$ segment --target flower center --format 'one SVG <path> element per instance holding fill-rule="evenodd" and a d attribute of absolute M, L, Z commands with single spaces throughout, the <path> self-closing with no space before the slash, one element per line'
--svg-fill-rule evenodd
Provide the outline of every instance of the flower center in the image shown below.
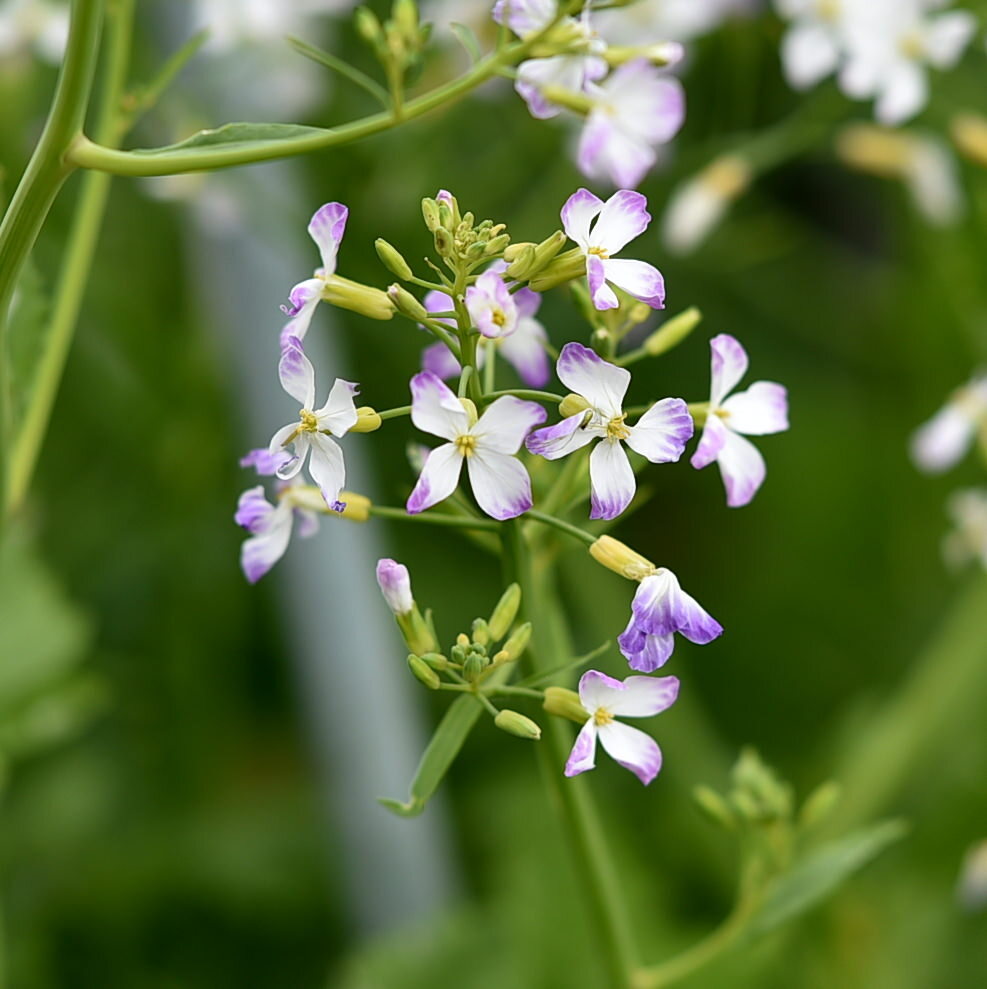
<path fill-rule="evenodd" d="M 722 408 L 717 408 L 713 411 L 715 415 L 724 420 L 728 419 L 731 415 L 730 411 L 726 410 Z"/>
<path fill-rule="evenodd" d="M 594 713 L 593 718 L 594 721 L 597 726 L 604 726 L 614 722 L 614 715 L 607 709 L 599 706 Z"/>
<path fill-rule="evenodd" d="M 302 409 L 300 412 L 300 431 L 314 432 L 318 431 L 318 423 L 316 415 L 308 409 Z"/>
<path fill-rule="evenodd" d="M 457 436 L 454 442 L 456 448 L 461 455 L 468 458 L 474 454 L 476 446 L 476 438 L 472 435 L 467 433 Z"/>
<path fill-rule="evenodd" d="M 493 323 L 499 327 L 503 327 L 507 321 L 507 317 L 501 309 L 497 308 L 492 310 L 491 318 Z"/>
<path fill-rule="evenodd" d="M 590 247 L 587 253 L 590 254 L 595 255 L 603 259 L 609 259 L 609 253 L 607 249 L 600 247 Z"/>
<path fill-rule="evenodd" d="M 611 418 L 606 427 L 606 437 L 611 440 L 625 440 L 630 434 L 630 429 L 625 425 L 626 414 Z"/>
<path fill-rule="evenodd" d="M 902 54 L 907 58 L 915 60 L 920 59 L 924 55 L 925 49 L 921 36 L 916 32 L 911 32 L 900 39 L 899 44 L 899 48 Z"/>
<path fill-rule="evenodd" d="M 838 18 L 840 14 L 840 0 L 818 0 L 817 5 L 817 15 L 821 21 L 835 22 Z"/>

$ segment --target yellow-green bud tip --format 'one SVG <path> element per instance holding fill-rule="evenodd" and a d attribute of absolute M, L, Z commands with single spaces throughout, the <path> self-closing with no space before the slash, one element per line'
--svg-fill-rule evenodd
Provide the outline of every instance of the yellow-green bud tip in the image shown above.
<path fill-rule="evenodd" d="M 504 709 L 497 714 L 494 720 L 495 725 L 502 730 L 518 737 L 530 740 L 538 740 L 541 736 L 541 729 L 534 721 L 515 711 Z"/>
<path fill-rule="evenodd" d="M 639 581 L 655 573 L 657 569 L 653 563 L 633 550 L 625 544 L 609 536 L 600 536 L 589 548 L 590 555 L 602 565 L 625 578 Z"/>
<path fill-rule="evenodd" d="M 544 692 L 543 706 L 545 711 L 553 715 L 566 718 L 580 724 L 584 724 L 589 719 L 590 715 L 582 705 L 577 693 L 567 688 L 557 687 L 547 687 Z"/>
<path fill-rule="evenodd" d="M 407 659 L 409 668 L 414 676 L 424 685 L 430 689 L 435 690 L 439 689 L 441 681 L 437 674 L 423 659 L 416 655 L 409 655 Z"/>

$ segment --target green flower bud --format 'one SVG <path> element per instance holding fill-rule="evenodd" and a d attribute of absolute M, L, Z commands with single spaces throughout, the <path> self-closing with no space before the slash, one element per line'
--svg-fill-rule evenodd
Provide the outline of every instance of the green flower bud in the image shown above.
<path fill-rule="evenodd" d="M 487 254 L 487 242 L 477 242 L 470 245 L 465 252 L 467 259 L 476 260 L 485 257 Z"/>
<path fill-rule="evenodd" d="M 707 402 L 701 402 L 697 403 L 689 403 L 687 408 L 694 421 L 694 426 L 697 430 L 704 425 L 708 417 L 710 404 Z"/>
<path fill-rule="evenodd" d="M 590 554 L 597 562 L 618 574 L 632 580 L 641 580 L 655 573 L 657 568 L 648 560 L 623 543 L 609 536 L 604 535 L 598 538 L 589 548 Z"/>
<path fill-rule="evenodd" d="M 540 272 L 550 263 L 554 260 L 568 239 L 566 234 L 562 231 L 557 231 L 536 246 L 535 272 Z"/>
<path fill-rule="evenodd" d="M 590 409 L 590 403 L 582 396 L 574 393 L 570 393 L 565 396 L 563 400 L 559 405 L 559 413 L 563 418 L 567 418 L 580 412 L 586 411 Z"/>
<path fill-rule="evenodd" d="M 534 721 L 515 711 L 504 709 L 499 712 L 494 720 L 495 725 L 502 730 L 518 737 L 531 740 L 538 740 L 541 736 L 541 729 Z"/>
<path fill-rule="evenodd" d="M 473 683 L 481 677 L 484 671 L 489 664 L 487 657 L 475 652 L 470 652 L 463 665 L 463 676 L 468 682 Z"/>
<path fill-rule="evenodd" d="M 423 684 L 431 690 L 438 690 L 441 682 L 437 674 L 423 659 L 416 655 L 409 655 L 407 660 L 409 668 L 414 676 Z"/>
<path fill-rule="evenodd" d="M 422 212 L 424 221 L 427 228 L 430 232 L 434 232 L 441 224 L 440 208 L 438 203 L 433 199 L 425 197 L 422 201 Z"/>
<path fill-rule="evenodd" d="M 402 280 L 410 280 L 413 276 L 413 272 L 404 258 L 392 245 L 382 238 L 378 238 L 375 242 L 375 248 L 382 263 L 393 273 Z"/>
<path fill-rule="evenodd" d="M 837 781 L 827 781 L 820 785 L 806 798 L 799 812 L 799 826 L 807 828 L 812 827 L 824 819 L 834 808 L 841 796 L 841 787 Z"/>
<path fill-rule="evenodd" d="M 651 356 L 657 356 L 673 348 L 683 341 L 692 332 L 702 319 L 702 315 L 698 308 L 693 306 L 665 322 L 660 328 L 647 337 L 642 346 L 645 351 Z"/>
<path fill-rule="evenodd" d="M 503 593 L 493 611 L 487 624 L 491 642 L 497 642 L 504 638 L 516 618 L 520 606 L 522 593 L 519 584 L 513 582 Z"/>
<path fill-rule="evenodd" d="M 698 785 L 693 788 L 692 795 L 693 799 L 702 812 L 714 823 L 728 830 L 734 830 L 737 822 L 732 812 L 723 797 L 707 786 Z"/>
<path fill-rule="evenodd" d="M 411 48 L 417 47 L 419 42 L 419 14 L 416 0 L 395 0 L 392 9 L 392 17 L 395 25 L 400 31 L 405 40 Z"/>
<path fill-rule="evenodd" d="M 409 650 L 419 656 L 437 651 L 438 646 L 428 625 L 415 604 L 410 612 L 394 615 Z"/>
<path fill-rule="evenodd" d="M 363 433 L 371 432 L 375 431 L 381 427 L 382 421 L 380 415 L 371 407 L 358 407 L 357 412 L 358 418 L 356 424 L 350 427 L 350 432 Z"/>
<path fill-rule="evenodd" d="M 452 660 L 456 665 L 461 667 L 465 662 L 467 655 L 467 650 L 465 646 L 458 643 L 452 647 L 451 652 Z"/>
<path fill-rule="evenodd" d="M 483 618 L 476 618 L 472 624 L 472 638 L 474 643 L 484 646 L 490 644 L 491 638 L 487 623 Z"/>
<path fill-rule="evenodd" d="M 415 296 L 402 286 L 395 283 L 387 289 L 387 296 L 397 311 L 409 318 L 419 322 L 428 318 L 428 312 L 424 306 Z"/>
<path fill-rule="evenodd" d="M 535 244 L 524 244 L 521 251 L 513 251 L 510 262 L 504 274 L 509 278 L 519 280 L 525 280 L 534 273 L 537 257 Z M 504 252 L 504 257 L 507 261 L 508 251 L 519 245 L 508 245 Z"/>
<path fill-rule="evenodd" d="M 541 292 L 577 278 L 585 276 L 586 272 L 586 259 L 581 249 L 576 248 L 558 256 L 529 282 L 529 287 L 535 291 Z"/>
<path fill-rule="evenodd" d="M 420 658 L 431 668 L 438 671 L 443 671 L 449 668 L 449 661 L 442 653 L 433 652 L 422 654 Z"/>
<path fill-rule="evenodd" d="M 532 627 L 530 622 L 526 622 L 514 630 L 514 631 L 504 644 L 502 650 L 498 655 L 502 655 L 506 654 L 506 659 L 501 661 L 515 661 L 522 655 L 530 640 Z"/>
<path fill-rule="evenodd" d="M 580 724 L 584 724 L 591 716 L 582 705 L 578 695 L 575 691 L 565 688 L 552 686 L 545 689 L 543 705 L 544 710 L 553 715 L 566 718 Z"/>
<path fill-rule="evenodd" d="M 386 294 L 381 290 L 335 275 L 330 275 L 324 279 L 322 298 L 331 304 L 377 320 L 388 320 L 393 317 L 394 307 Z"/>
<path fill-rule="evenodd" d="M 486 256 L 494 256 L 500 254 L 510 243 L 510 235 L 505 233 L 494 237 L 485 244 L 485 252 Z"/>
<path fill-rule="evenodd" d="M 456 250 L 454 237 L 444 224 L 433 231 L 435 248 L 439 255 L 443 257 L 452 257 Z"/>
<path fill-rule="evenodd" d="M 364 6 L 360 6 L 354 12 L 353 18 L 356 32 L 365 42 L 378 50 L 382 50 L 385 43 L 384 33 L 380 22 L 372 10 Z"/>
<path fill-rule="evenodd" d="M 533 250 L 538 246 L 531 242 L 515 242 L 505 249 L 504 258 L 509 264 L 517 260 L 520 255 L 529 248 Z"/>

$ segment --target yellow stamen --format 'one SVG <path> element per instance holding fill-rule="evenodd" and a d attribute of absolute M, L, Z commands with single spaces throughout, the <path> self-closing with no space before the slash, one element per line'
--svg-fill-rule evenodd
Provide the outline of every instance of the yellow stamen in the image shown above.
<path fill-rule="evenodd" d="M 491 318 L 495 325 L 502 328 L 506 323 L 507 319 L 503 311 L 499 309 L 493 310 Z"/>
<path fill-rule="evenodd" d="M 607 250 L 601 247 L 592 247 L 588 249 L 588 254 L 595 255 L 603 259 L 609 259 L 609 254 Z"/>
<path fill-rule="evenodd" d="M 593 719 L 597 726 L 604 726 L 613 722 L 614 718 L 611 712 L 605 708 L 601 707 L 594 712 Z"/>
<path fill-rule="evenodd" d="M 307 409 L 302 409 L 300 412 L 300 431 L 314 432 L 318 431 L 318 423 L 317 418 L 314 413 Z"/>
<path fill-rule="evenodd" d="M 606 435 L 608 439 L 615 440 L 625 440 L 630 434 L 630 429 L 625 425 L 626 413 L 617 417 L 612 418 L 607 424 L 606 429 Z"/>
<path fill-rule="evenodd" d="M 476 438 L 470 434 L 463 434 L 455 438 L 454 442 L 457 449 L 463 457 L 469 457 L 474 454 L 476 446 Z"/>

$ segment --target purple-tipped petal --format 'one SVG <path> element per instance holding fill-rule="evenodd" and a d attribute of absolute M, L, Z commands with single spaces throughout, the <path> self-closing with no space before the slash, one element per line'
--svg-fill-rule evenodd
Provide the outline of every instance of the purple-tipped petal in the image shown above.
<path fill-rule="evenodd" d="M 481 509 L 488 515 L 497 520 L 504 520 L 517 517 L 533 506 L 530 479 L 526 469 L 516 457 L 486 449 L 478 449 L 467 460 L 467 467 L 474 496 Z"/>
<path fill-rule="evenodd" d="M 713 414 L 706 421 L 699 445 L 690 460 L 691 466 L 698 470 L 707 466 L 718 458 L 726 442 L 728 431 L 721 418 Z"/>
<path fill-rule="evenodd" d="M 559 379 L 572 392 L 582 396 L 605 417 L 612 417 L 621 415 L 624 398 L 631 379 L 630 372 L 604 360 L 591 349 L 572 341 L 564 346 L 558 359 L 556 368 Z"/>
<path fill-rule="evenodd" d="M 717 458 L 727 495 L 727 503 L 729 507 L 742 507 L 750 502 L 765 479 L 766 467 L 763 457 L 752 443 L 738 434 L 727 429 L 724 445 Z"/>
<path fill-rule="evenodd" d="M 406 504 L 406 509 L 409 514 L 416 514 L 442 501 L 455 491 L 461 470 L 463 457 L 453 443 L 448 443 L 430 451 L 418 480 Z"/>
<path fill-rule="evenodd" d="M 631 188 L 638 186 L 657 161 L 657 153 L 648 143 L 627 133 L 615 125 L 605 107 L 591 112 L 587 119 L 580 137 L 577 153 L 577 166 L 586 177 L 620 187 Z"/>
<path fill-rule="evenodd" d="M 623 688 L 623 682 L 596 670 L 587 670 L 580 678 L 577 688 L 581 704 L 589 711 L 594 713 L 597 708 L 603 707 L 609 710 L 612 704 Z"/>
<path fill-rule="evenodd" d="M 280 506 L 272 512 L 265 529 L 254 534 L 242 544 L 240 558 L 242 571 L 251 584 L 255 583 L 270 570 L 273 566 L 284 554 L 290 540 L 293 519 L 292 512 L 285 507 Z"/>
<path fill-rule="evenodd" d="M 461 366 L 449 349 L 444 343 L 438 342 L 425 348 L 421 356 L 421 366 L 423 371 L 427 371 L 444 380 L 457 376 L 461 373 Z"/>
<path fill-rule="evenodd" d="M 494 451 L 505 454 L 516 454 L 524 440 L 535 427 L 546 421 L 547 415 L 543 407 L 534 402 L 522 400 L 512 396 L 501 396 L 486 408 L 471 431 L 477 442 L 478 448 Z"/>
<path fill-rule="evenodd" d="M 711 405 L 713 409 L 719 407 L 725 398 L 736 386 L 747 371 L 749 361 L 745 350 L 735 338 L 727 334 L 720 334 L 710 340 L 711 356 Z"/>
<path fill-rule="evenodd" d="M 680 630 L 689 620 L 689 615 L 682 605 L 679 582 L 673 572 L 662 567 L 658 572 L 641 580 L 632 603 L 632 612 L 638 628 L 648 634 L 670 635 Z"/>
<path fill-rule="evenodd" d="M 619 308 L 619 300 L 606 281 L 606 263 L 599 256 L 591 254 L 587 256 L 587 268 L 588 284 L 591 300 L 595 308 L 600 311 Z"/>
<path fill-rule="evenodd" d="M 607 281 L 654 309 L 663 309 L 665 302 L 665 289 L 663 277 L 655 267 L 645 262 L 636 260 L 610 258 L 602 262 L 604 276 Z"/>
<path fill-rule="evenodd" d="M 657 775 L 661 768 L 662 762 L 661 750 L 655 741 L 643 731 L 615 721 L 598 727 L 597 732 L 600 743 L 611 758 L 623 767 L 631 771 L 644 785 L 648 785 Z"/>
<path fill-rule="evenodd" d="M 283 348 L 291 338 L 303 340 L 309 328 L 313 314 L 319 303 L 324 283 L 321 278 L 312 278 L 294 286 L 289 295 L 289 305 L 281 307 L 283 312 L 292 318 L 282 329 L 280 336 L 280 344 Z"/>
<path fill-rule="evenodd" d="M 522 320 L 528 317 L 534 317 L 539 310 L 542 300 L 541 294 L 526 287 L 520 289 L 513 294 L 513 298 L 516 306 L 519 318 Z M 542 326 L 539 322 L 538 327 Z"/>
<path fill-rule="evenodd" d="M 601 249 L 611 256 L 617 254 L 629 243 L 645 231 L 652 219 L 647 210 L 647 201 L 643 194 L 629 189 L 621 189 L 612 195 L 603 206 L 591 232 L 592 246 Z"/>
<path fill-rule="evenodd" d="M 307 470 L 318 487 L 328 507 L 338 501 L 339 493 L 345 483 L 345 466 L 342 451 L 337 443 L 329 436 L 318 432 L 309 434 L 311 447 L 311 454 Z"/>
<path fill-rule="evenodd" d="M 416 428 L 448 440 L 453 440 L 469 431 L 469 418 L 462 404 L 456 396 L 435 374 L 425 371 L 416 375 L 411 379 L 410 386 L 412 397 L 411 419 Z"/>
<path fill-rule="evenodd" d="M 525 445 L 530 453 L 541 456 L 549 460 L 555 460 L 565 456 L 581 448 L 596 438 L 595 434 L 580 427 L 587 413 L 581 412 L 569 417 L 554 425 L 535 431 L 527 438 Z"/>
<path fill-rule="evenodd" d="M 288 459 L 281 462 L 275 469 L 275 475 L 282 480 L 289 480 L 298 474 L 304 464 L 309 448 L 307 434 L 298 434 L 298 423 L 292 423 L 281 428 L 274 435 L 269 445 L 269 452 L 273 456 L 279 453 L 288 453 Z M 292 441 L 294 449 L 293 453 L 285 449 L 285 444 Z"/>
<path fill-rule="evenodd" d="M 285 391 L 301 405 L 303 409 L 311 410 L 314 403 L 315 391 L 315 379 L 314 368 L 302 349 L 300 341 L 295 337 L 290 337 L 287 343 L 282 349 L 279 364 L 279 376 L 281 384 Z"/>
<path fill-rule="evenodd" d="M 561 211 L 561 219 L 564 231 L 569 238 L 586 251 L 592 246 L 589 242 L 590 226 L 592 221 L 599 213 L 603 206 L 603 201 L 585 188 L 581 188 L 568 198 Z"/>
<path fill-rule="evenodd" d="M 694 424 L 686 402 L 677 398 L 666 398 L 656 403 L 643 415 L 635 426 L 631 427 L 626 442 L 630 447 L 653 463 L 664 463 L 678 461 L 688 441 L 693 436 Z"/>
<path fill-rule="evenodd" d="M 591 718 L 583 727 L 578 734 L 565 766 L 564 773 L 565 777 L 572 777 L 584 772 L 595 768 L 595 755 L 597 732 L 595 722 Z"/>
<path fill-rule="evenodd" d="M 549 359 L 544 347 L 546 337 L 544 329 L 539 322 L 533 319 L 523 318 L 519 322 L 515 333 L 503 340 L 500 346 L 500 355 L 514 367 L 522 381 L 528 386 L 534 388 L 543 388 L 550 379 L 551 372 Z"/>
<path fill-rule="evenodd" d="M 789 429 L 787 391 L 785 387 L 773 382 L 759 381 L 752 384 L 746 391 L 732 395 L 723 402 L 721 409 L 725 416 L 725 424 L 733 431 L 748 435 L 769 435 Z"/>
<path fill-rule="evenodd" d="M 358 416 L 353 398 L 360 390 L 355 383 L 336 378 L 325 405 L 316 412 L 319 430 L 327 430 L 337 437 L 342 436 L 357 423 Z"/>
<path fill-rule="evenodd" d="M 591 519 L 613 519 L 623 512 L 630 503 L 636 490 L 636 480 L 626 453 L 617 440 L 602 439 L 590 454 Z"/>
<path fill-rule="evenodd" d="M 388 558 L 384 558 L 378 561 L 376 569 L 376 578 L 382 594 L 390 610 L 396 615 L 403 615 L 411 612 L 414 606 L 409 572 L 406 566 Z"/>
<path fill-rule="evenodd" d="M 515 330 L 517 323 L 517 310 L 516 305 L 502 277 L 494 271 L 488 270 L 481 274 L 474 285 L 468 287 L 465 293 L 465 303 L 472 322 L 484 337 L 497 338 L 510 335 Z"/>
<path fill-rule="evenodd" d="M 320 207 L 313 216 L 308 227 L 308 232 L 319 248 L 322 264 L 322 273 L 326 276 L 333 274 L 336 268 L 338 250 L 345 230 L 348 214 L 348 208 L 341 203 L 331 202 Z"/>
<path fill-rule="evenodd" d="M 244 468 L 253 467 L 259 476 L 271 476 L 277 473 L 278 468 L 286 464 L 292 459 L 292 455 L 284 449 L 278 449 L 273 452 L 265 448 L 258 448 L 250 451 L 239 461 L 239 465 Z"/>
<path fill-rule="evenodd" d="M 265 529 L 275 509 L 266 499 L 263 486 L 259 485 L 243 492 L 239 499 L 234 519 L 237 524 L 255 534 Z"/>
<path fill-rule="evenodd" d="M 633 614 L 627 627 L 617 640 L 621 652 L 628 661 L 630 668 L 643 673 L 651 673 L 663 666 L 670 657 L 674 649 L 674 635 L 647 634 L 638 628 Z"/>

